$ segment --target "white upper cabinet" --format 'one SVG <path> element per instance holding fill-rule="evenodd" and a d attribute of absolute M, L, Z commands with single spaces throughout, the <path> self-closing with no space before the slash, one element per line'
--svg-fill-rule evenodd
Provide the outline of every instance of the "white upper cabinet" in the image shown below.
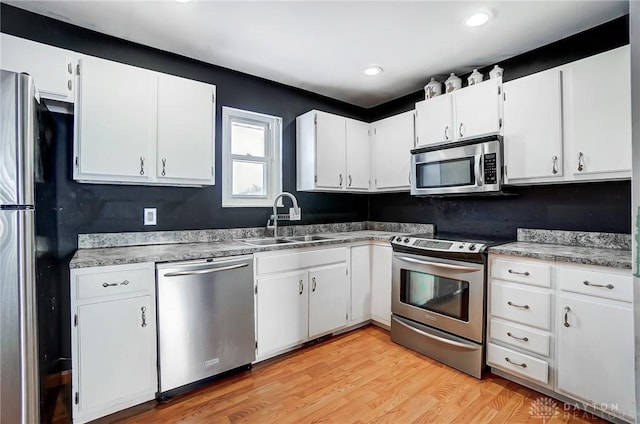
<path fill-rule="evenodd" d="M 593 179 L 593 174 L 610 173 L 609 177 L 630 177 L 631 163 L 631 106 L 630 49 L 628 45 L 572 63 L 567 72 L 566 115 L 567 137 L 570 149 L 565 160 L 568 171 L 578 179 Z"/>
<path fill-rule="evenodd" d="M 159 73 L 94 57 L 83 56 L 79 61 L 78 70 L 75 109 L 75 156 L 74 179 L 83 182 L 100 183 L 197 186 L 213 185 L 215 105 L 215 86 Z"/>
<path fill-rule="evenodd" d="M 166 75 L 159 75 L 158 82 L 158 121 L 156 175 L 159 181 L 201 181 L 203 185 L 214 183 L 214 158 L 215 110 L 214 106 L 215 98 L 215 87 L 204 83 Z"/>
<path fill-rule="evenodd" d="M 391 191 L 410 190 L 410 179 L 411 155 L 410 151 L 414 146 L 414 111 L 409 111 L 372 123 L 372 170 L 373 188 L 377 191 Z"/>
<path fill-rule="evenodd" d="M 28 73 L 33 77 L 35 85 L 39 92 L 41 97 L 66 102 L 74 102 L 74 79 L 73 74 L 77 59 L 77 53 L 5 34 L 0 34 L 0 68 L 11 71 Z"/>
<path fill-rule="evenodd" d="M 502 99 L 501 86 L 502 82 L 501 78 L 494 78 L 453 92 L 454 96 L 454 115 L 455 119 L 454 138 L 459 139 L 475 137 L 496 133 L 501 130 L 501 103 Z"/>
<path fill-rule="evenodd" d="M 156 137 L 157 107 L 157 78 L 155 74 L 135 67 L 92 57 L 82 57 L 79 62 L 79 68 L 77 98 L 75 104 L 75 135 L 76 155 L 74 171 L 74 179 L 85 181 L 124 182 L 148 182 L 154 171 L 153 153 Z"/>
<path fill-rule="evenodd" d="M 421 146 L 476 137 L 501 132 L 501 86 L 502 82 L 501 78 L 492 79 L 439 96 L 416 103 L 416 145 Z"/>
<path fill-rule="evenodd" d="M 370 166 L 369 153 L 370 149 L 369 124 L 359 121 L 351 119 L 346 119 L 346 189 L 351 190 L 368 191 L 370 186 Z"/>
<path fill-rule="evenodd" d="M 296 118 L 297 142 L 297 189 L 301 191 L 343 191 L 360 192 L 369 190 L 370 169 L 369 164 L 369 124 L 340 116 L 316 110 L 312 110 Z"/>
<path fill-rule="evenodd" d="M 416 103 L 416 145 L 421 146 L 444 142 L 453 140 L 454 136 L 453 107 L 453 94 L 444 94 L 439 96 Z"/>
<path fill-rule="evenodd" d="M 557 70 L 549 70 L 511 81 L 504 84 L 504 143 L 508 182 L 512 183 L 539 178 L 557 178 L 563 175 L 562 95 L 561 86 L 561 72 Z"/>

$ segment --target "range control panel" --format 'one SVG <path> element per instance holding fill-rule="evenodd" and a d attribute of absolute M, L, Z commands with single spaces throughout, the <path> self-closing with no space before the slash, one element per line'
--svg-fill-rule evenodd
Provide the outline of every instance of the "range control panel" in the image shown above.
<path fill-rule="evenodd" d="M 454 252 L 469 253 L 476 253 L 483 252 L 487 247 L 485 244 L 474 242 L 454 241 L 420 238 L 409 236 L 397 236 L 392 239 L 392 244 L 430 251 Z"/>

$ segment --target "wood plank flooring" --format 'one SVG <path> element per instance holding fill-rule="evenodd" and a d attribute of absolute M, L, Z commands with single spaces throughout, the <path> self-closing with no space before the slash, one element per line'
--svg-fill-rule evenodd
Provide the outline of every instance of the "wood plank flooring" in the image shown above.
<path fill-rule="evenodd" d="M 557 414 L 552 419 L 544 412 L 545 418 L 531 416 L 532 404 L 545 396 L 491 374 L 479 380 L 461 373 L 392 342 L 388 332 L 371 325 L 363 328 L 258 365 L 251 370 L 228 378 L 166 404 L 161 404 L 148 411 L 122 421 L 128 423 L 297 423 L 403 423 L 508 423 L 521 422 L 544 423 L 564 422 L 575 423 L 602 423 L 606 422 L 582 411 L 571 409 L 564 411 L 562 403 L 557 402 Z"/>

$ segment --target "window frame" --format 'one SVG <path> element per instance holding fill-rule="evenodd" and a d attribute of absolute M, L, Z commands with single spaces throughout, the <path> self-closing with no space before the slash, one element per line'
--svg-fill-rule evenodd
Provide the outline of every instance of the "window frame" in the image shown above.
<path fill-rule="evenodd" d="M 224 106 L 222 106 L 222 207 L 272 207 L 274 197 L 282 191 L 282 118 L 270 115 Z M 265 127 L 265 157 L 256 157 L 248 155 L 235 155 L 231 153 L 231 127 L 233 122 L 239 122 L 251 125 L 257 125 Z M 264 172 L 266 195 L 254 196 L 233 194 L 233 161 L 241 161 L 257 163 L 262 163 L 266 166 Z"/>

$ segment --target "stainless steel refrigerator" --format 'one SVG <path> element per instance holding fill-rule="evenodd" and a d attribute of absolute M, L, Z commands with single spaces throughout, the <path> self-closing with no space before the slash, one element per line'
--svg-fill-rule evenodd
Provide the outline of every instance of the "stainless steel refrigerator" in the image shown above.
<path fill-rule="evenodd" d="M 4 71 L 0 72 L 0 318 L 0 423 L 40 423 L 39 402 L 38 337 L 35 259 L 35 184 L 34 177 L 36 170 L 37 109 L 38 101 L 32 78 L 27 75 Z"/>

